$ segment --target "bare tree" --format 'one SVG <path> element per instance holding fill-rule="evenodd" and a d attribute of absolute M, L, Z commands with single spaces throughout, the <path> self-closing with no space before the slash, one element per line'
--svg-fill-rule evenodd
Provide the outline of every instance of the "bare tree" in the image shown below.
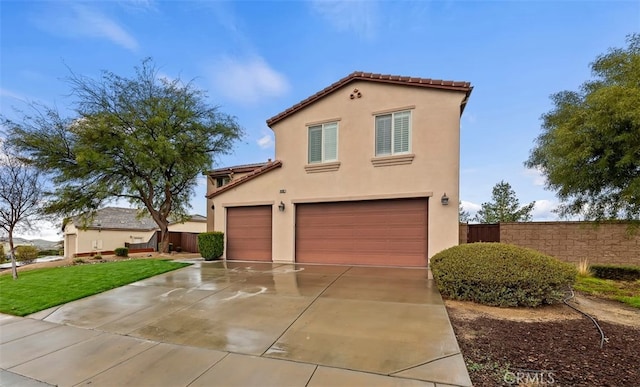
<path fill-rule="evenodd" d="M 41 206 L 40 205 L 42 193 L 40 181 L 40 174 L 37 169 L 26 164 L 15 155 L 3 141 L 0 145 L 2 153 L 0 157 L 0 229 L 8 235 L 12 268 L 12 274 L 14 279 L 18 278 L 13 238 L 14 232 L 31 228 L 33 221 L 39 218 Z"/>

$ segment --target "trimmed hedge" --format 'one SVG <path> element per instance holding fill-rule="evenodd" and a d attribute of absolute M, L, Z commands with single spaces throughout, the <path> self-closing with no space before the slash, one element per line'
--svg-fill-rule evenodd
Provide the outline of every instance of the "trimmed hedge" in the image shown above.
<path fill-rule="evenodd" d="M 215 231 L 216 232 L 209 232 L 198 234 L 198 246 L 201 256 L 207 261 L 215 260 L 221 257 L 223 253 L 224 249 L 224 233 Z"/>
<path fill-rule="evenodd" d="M 54 249 L 48 249 L 46 250 L 41 250 L 38 252 L 38 256 L 56 256 L 61 255 L 60 252 L 60 250 Z"/>
<path fill-rule="evenodd" d="M 129 248 L 125 247 L 114 248 L 114 254 L 119 257 L 128 257 Z"/>
<path fill-rule="evenodd" d="M 594 277 L 604 279 L 631 281 L 640 280 L 640 267 L 636 266 L 612 265 L 591 265 L 590 269 Z"/>
<path fill-rule="evenodd" d="M 568 264 L 534 250 L 501 243 L 473 243 L 452 247 L 433 256 L 430 261 L 430 267 L 439 290 L 444 296 L 454 299 L 472 301 L 493 306 L 521 306 L 534 307 L 543 304 L 551 304 L 561 301 L 567 288 L 575 282 L 577 271 L 574 265 Z"/>

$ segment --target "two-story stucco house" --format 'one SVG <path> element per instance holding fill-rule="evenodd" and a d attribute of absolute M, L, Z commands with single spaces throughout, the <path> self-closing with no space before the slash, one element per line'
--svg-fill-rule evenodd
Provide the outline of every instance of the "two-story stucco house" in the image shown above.
<path fill-rule="evenodd" d="M 266 121 L 275 134 L 275 161 L 208 171 L 208 229 L 224 231 L 226 240 L 225 259 L 309 263 L 352 264 L 394 266 L 426 266 L 431 255 L 458 243 L 458 213 L 460 118 L 472 90 L 470 83 L 355 72 Z"/>

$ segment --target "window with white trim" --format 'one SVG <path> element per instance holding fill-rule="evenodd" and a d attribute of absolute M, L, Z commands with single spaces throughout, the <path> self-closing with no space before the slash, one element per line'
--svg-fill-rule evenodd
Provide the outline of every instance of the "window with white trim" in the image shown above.
<path fill-rule="evenodd" d="M 337 161 L 338 155 L 337 149 L 338 147 L 338 122 L 332 122 L 319 125 L 310 126 L 308 129 L 308 164 Z"/>
<path fill-rule="evenodd" d="M 405 154 L 410 152 L 411 122 L 411 111 L 403 111 L 387 114 L 379 115 L 375 117 L 375 152 L 376 156 L 386 156 L 398 154 Z"/>

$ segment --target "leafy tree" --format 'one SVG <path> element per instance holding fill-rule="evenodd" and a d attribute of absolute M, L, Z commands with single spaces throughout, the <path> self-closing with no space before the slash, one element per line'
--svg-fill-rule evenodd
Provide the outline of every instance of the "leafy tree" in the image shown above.
<path fill-rule="evenodd" d="M 459 202 L 459 222 L 464 223 L 468 223 L 471 219 L 470 213 L 464 209 L 461 202 Z"/>
<path fill-rule="evenodd" d="M 556 191 L 561 203 L 559 210 L 560 215 L 581 215 L 588 219 L 600 220 L 618 218 L 625 218 L 629 220 L 640 220 L 640 33 L 627 36 L 628 47 L 611 49 L 606 54 L 598 56 L 590 66 L 595 79 L 583 83 L 579 91 L 562 91 L 551 96 L 555 108 L 542 116 L 542 132 L 524 165 L 540 169 L 546 178 L 546 187 Z"/>
<path fill-rule="evenodd" d="M 11 129 L 11 140 L 18 148 L 27 153 L 33 165 L 50 174 L 56 186 L 46 212 L 63 216 L 82 215 L 86 220 L 107 202 L 123 198 L 143 211 L 147 210 L 161 230 L 161 251 L 168 252 L 168 219 L 179 221 L 186 219 L 189 201 L 201 172 L 210 168 L 216 155 L 229 153 L 234 142 L 242 137 L 242 131 L 236 119 L 207 104 L 205 93 L 189 83 L 162 78 L 149 58 L 136 68 L 135 77 L 127 78 L 105 70 L 97 80 L 72 73 L 67 80 L 76 99 L 75 106 L 76 116 L 64 119 L 56 110 L 40 106 L 34 106 L 35 115 L 23 115 L 21 122 L 4 121 Z"/>
<path fill-rule="evenodd" d="M 3 155 L 0 159 L 0 229 L 8 235 L 9 247 L 9 254 L 12 264 L 12 275 L 14 279 L 18 278 L 14 240 L 14 233 L 17 231 L 32 228 L 32 222 L 40 217 L 42 193 L 39 171 L 21 161 L 4 141 L 0 146 Z"/>
<path fill-rule="evenodd" d="M 529 204 L 521 207 L 514 191 L 508 182 L 502 181 L 494 186 L 492 190 L 492 202 L 486 202 L 481 205 L 481 208 L 474 219 L 481 223 L 516 222 L 525 221 L 529 221 L 533 218 L 531 213 L 534 207 L 535 201 Z"/>

